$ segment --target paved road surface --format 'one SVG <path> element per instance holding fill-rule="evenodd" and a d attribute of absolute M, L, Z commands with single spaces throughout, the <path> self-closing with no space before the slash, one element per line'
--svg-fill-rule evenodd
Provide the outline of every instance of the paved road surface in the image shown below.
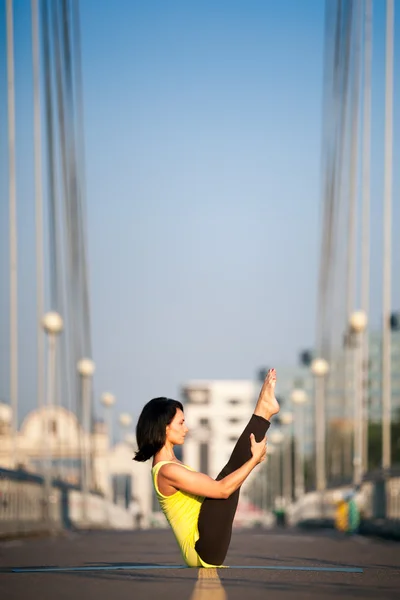
<path fill-rule="evenodd" d="M 0 598 L 6 600 L 65 600 L 209 600 L 338 599 L 376 599 L 383 600 L 400 599 L 400 543 L 360 537 L 346 538 L 334 532 L 268 531 L 235 531 L 226 563 L 232 568 L 215 570 L 182 568 L 182 563 L 174 538 L 169 530 L 153 530 L 146 532 L 101 532 L 75 533 L 52 539 L 37 539 L 0 542 Z M 10 572 L 15 567 L 38 567 L 71 569 L 39 572 Z M 335 571 L 292 570 L 286 567 L 309 567 L 321 569 L 340 569 Z M 363 569 L 363 572 L 340 572 L 341 568 L 353 570 Z M 243 567 L 280 567 L 280 569 L 248 568 Z"/>

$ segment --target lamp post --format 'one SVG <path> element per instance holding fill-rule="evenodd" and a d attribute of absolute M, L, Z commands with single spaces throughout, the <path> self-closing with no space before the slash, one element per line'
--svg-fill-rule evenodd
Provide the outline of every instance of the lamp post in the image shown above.
<path fill-rule="evenodd" d="M 112 447 L 113 441 L 113 429 L 112 408 L 116 402 L 116 397 L 112 393 L 108 392 L 104 392 L 101 397 L 101 402 L 104 408 L 105 421 L 107 426 L 109 442 L 109 447 Z"/>
<path fill-rule="evenodd" d="M 122 437 L 124 442 L 129 444 L 127 438 L 129 435 L 129 429 L 132 423 L 132 416 L 128 413 L 121 413 L 119 416 L 119 423 L 121 427 L 125 430 L 125 432 Z M 126 506 L 127 508 L 131 500 L 131 495 L 132 491 L 127 479 L 125 481 L 125 488 L 124 492 Z M 131 478 L 129 475 L 129 481 Z M 119 495 L 119 492 L 116 493 Z"/>
<path fill-rule="evenodd" d="M 83 438 L 81 448 L 82 500 L 82 518 L 85 525 L 88 520 L 88 501 L 90 482 L 89 483 L 90 463 L 90 439 L 91 429 L 90 425 L 91 409 L 91 400 L 92 378 L 95 371 L 95 364 L 90 358 L 84 358 L 77 362 L 77 369 L 81 379 L 82 422 Z"/>
<path fill-rule="evenodd" d="M 268 462 L 269 458 L 268 454 L 270 454 L 268 446 L 267 447 L 267 453 L 265 461 L 260 465 L 260 469 L 258 473 L 258 477 L 254 480 L 253 489 L 253 495 L 256 505 L 259 499 L 259 506 L 262 512 L 266 513 L 268 506 L 268 480 L 269 474 Z"/>
<path fill-rule="evenodd" d="M 267 456 L 265 462 L 261 465 L 259 473 L 260 496 L 260 507 L 261 511 L 266 512 L 267 498 Z"/>
<path fill-rule="evenodd" d="M 363 344 L 361 338 L 365 331 L 367 326 L 367 316 L 364 310 L 359 310 L 352 313 L 349 324 L 350 328 L 350 332 L 354 335 L 354 390 L 353 427 L 353 481 L 355 485 L 361 484 L 363 466 L 366 462 L 363 459 L 363 428 L 368 426 L 368 420 L 367 403 L 365 397 L 365 387 L 363 384 Z"/>
<path fill-rule="evenodd" d="M 385 93 L 384 178 L 383 223 L 383 254 L 382 309 L 382 437 L 382 467 L 385 471 L 391 467 L 391 336 L 390 324 L 392 285 L 392 205 L 393 179 L 393 94 L 394 32 L 394 0 L 387 0 L 386 21 L 386 76 Z"/>
<path fill-rule="evenodd" d="M 329 370 L 329 364 L 324 358 L 315 358 L 311 364 L 311 370 L 314 377 L 315 420 L 315 444 L 316 484 L 317 492 L 323 492 L 326 487 L 326 473 L 325 442 L 326 426 L 325 403 L 325 377 Z"/>
<path fill-rule="evenodd" d="M 116 398 L 112 393 L 108 392 L 104 392 L 101 397 L 101 402 L 104 408 L 105 423 L 107 424 L 108 438 L 109 442 L 107 452 L 107 458 L 105 462 L 107 471 L 106 474 L 106 496 L 110 503 L 112 500 L 112 492 L 111 473 L 110 454 L 113 443 L 113 419 L 112 408 L 115 404 Z"/>
<path fill-rule="evenodd" d="M 7 0 L 6 6 L 7 70 L 8 135 L 8 162 L 9 174 L 8 178 L 9 192 L 9 262 L 10 290 L 9 303 L 10 343 L 9 347 L 10 367 L 10 399 L 12 410 L 12 458 L 13 468 L 17 468 L 19 460 L 18 455 L 18 243 L 17 220 L 16 171 L 16 159 L 15 140 L 16 136 L 15 123 L 15 78 L 14 55 L 14 28 L 13 5 L 12 0 Z"/>
<path fill-rule="evenodd" d="M 297 441 L 295 452 L 295 496 L 296 500 L 303 496 L 305 492 L 304 469 L 304 440 L 305 436 L 304 417 L 304 405 L 307 401 L 307 396 L 304 390 L 296 387 L 292 392 L 290 397 L 291 401 L 296 407 L 295 432 L 295 437 Z"/>
<path fill-rule="evenodd" d="M 111 459 L 110 454 L 113 443 L 113 417 L 112 408 L 115 404 L 116 400 L 115 396 L 109 392 L 104 392 L 101 397 L 101 402 L 104 408 L 105 417 L 105 421 L 107 425 L 109 445 L 107 449 L 107 455 L 105 463 L 106 467 L 106 493 L 105 495 L 108 502 L 106 504 L 106 522 L 111 526 L 111 505 L 113 502 L 113 488 L 111 474 Z"/>
<path fill-rule="evenodd" d="M 46 406 L 42 421 L 42 439 L 45 450 L 45 459 L 43 467 L 44 475 L 44 482 L 46 517 L 50 528 L 51 522 L 50 506 L 52 479 L 52 439 L 50 436 L 50 427 L 52 412 L 56 390 L 56 342 L 58 335 L 63 331 L 63 318 L 56 312 L 48 312 L 42 317 L 41 324 L 47 336 L 48 340 L 47 377 Z"/>
<path fill-rule="evenodd" d="M 292 436 L 290 431 L 290 427 L 293 422 L 293 412 L 286 411 L 280 414 L 280 423 L 289 431 L 289 435 L 286 436 L 285 448 L 283 450 L 283 494 L 286 506 L 290 505 L 292 498 Z"/>
<path fill-rule="evenodd" d="M 272 444 L 267 444 L 266 470 L 266 509 L 272 509 L 273 503 L 274 491 L 276 484 L 276 479 L 274 471 L 274 462 L 273 457 L 276 452 L 276 447 Z"/>
<path fill-rule="evenodd" d="M 363 128 L 362 167 L 362 210 L 361 233 L 361 275 L 360 279 L 361 297 L 361 305 L 368 315 L 370 303 L 370 258 L 371 218 L 370 214 L 371 178 L 371 81 L 372 59 L 372 0 L 366 0 L 364 11 L 364 68 L 363 79 L 364 83 L 363 96 Z M 364 385 L 363 420 L 363 449 L 362 456 L 363 462 L 362 469 L 364 473 L 368 471 L 368 410 L 366 389 Z M 362 342 L 362 365 L 369 365 L 369 344 L 368 335 L 364 335 Z"/>
<path fill-rule="evenodd" d="M 38 0 L 31 0 L 32 28 L 33 88 L 34 128 L 34 163 L 35 197 L 36 245 L 36 293 L 37 327 L 37 401 L 39 410 L 42 408 L 44 399 L 44 357 L 45 351 L 44 340 L 40 327 L 40 321 L 44 311 L 44 262 L 43 205 L 42 159 L 41 128 L 40 76 L 39 10 L 38 9 Z"/>
<path fill-rule="evenodd" d="M 129 428 L 132 422 L 132 416 L 128 413 L 121 413 L 119 416 L 119 423 L 122 428 L 126 430 Z"/>
<path fill-rule="evenodd" d="M 283 441 L 284 437 L 283 433 L 279 430 L 274 430 L 269 436 L 269 438 L 274 447 L 278 449 L 276 462 L 277 468 L 276 478 L 277 484 L 276 489 L 274 484 L 274 489 L 278 490 L 279 503 L 281 504 L 283 495 L 282 484 L 282 453 L 280 447 Z M 276 502 L 277 494 L 275 494 L 275 506 Z"/>
<path fill-rule="evenodd" d="M 13 421 L 12 410 L 11 405 L 0 402 L 0 428 L 4 434 L 12 433 L 12 425 Z M 12 463 L 13 458 L 11 452 L 8 457 L 10 462 L 9 463 L 5 462 L 4 466 L 11 469 L 15 467 Z"/>

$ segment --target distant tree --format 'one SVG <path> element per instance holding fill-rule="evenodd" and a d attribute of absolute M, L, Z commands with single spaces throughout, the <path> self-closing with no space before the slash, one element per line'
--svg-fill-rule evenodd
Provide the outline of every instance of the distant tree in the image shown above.
<path fill-rule="evenodd" d="M 315 489 L 316 482 L 315 469 L 315 455 L 313 454 L 305 459 L 304 468 L 305 472 L 304 477 L 305 475 L 305 490 L 308 491 Z"/>
<path fill-rule="evenodd" d="M 368 465 L 370 471 L 381 467 L 382 457 L 382 422 L 376 422 L 374 423 L 370 423 L 368 429 Z M 398 409 L 391 424 L 391 459 L 392 465 L 400 465 L 400 409 Z"/>

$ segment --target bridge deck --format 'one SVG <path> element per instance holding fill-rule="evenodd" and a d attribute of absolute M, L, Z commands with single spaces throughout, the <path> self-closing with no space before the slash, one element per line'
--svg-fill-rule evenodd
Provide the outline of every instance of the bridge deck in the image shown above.
<path fill-rule="evenodd" d="M 215 570 L 179 568 L 183 566 L 176 544 L 170 531 L 164 530 L 129 532 L 89 532 L 75 533 L 51 539 L 18 540 L 0 543 L 0 589 L 7 600 L 22 600 L 28 597 L 44 600 L 88 600 L 92 598 L 99 600 L 160 600 L 204 600 L 313 599 L 348 598 L 389 600 L 400 597 L 400 544 L 396 542 L 360 537 L 345 538 L 334 532 L 266 531 L 235 531 L 226 563 L 232 568 Z M 41 569 L 35 572 L 23 572 L 27 568 Z M 18 573 L 11 569 L 22 569 Z"/>

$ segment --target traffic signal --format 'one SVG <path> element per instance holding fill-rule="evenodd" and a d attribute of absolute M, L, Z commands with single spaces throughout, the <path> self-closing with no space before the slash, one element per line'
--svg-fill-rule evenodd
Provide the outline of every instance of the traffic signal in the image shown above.
<path fill-rule="evenodd" d="M 300 359 L 300 364 L 301 366 L 310 367 L 311 363 L 313 359 L 313 354 L 311 350 L 305 350 L 300 353 L 299 361 Z"/>
<path fill-rule="evenodd" d="M 390 327 L 392 331 L 398 331 L 400 328 L 400 314 L 399 312 L 395 312 L 391 314 L 390 319 Z"/>

